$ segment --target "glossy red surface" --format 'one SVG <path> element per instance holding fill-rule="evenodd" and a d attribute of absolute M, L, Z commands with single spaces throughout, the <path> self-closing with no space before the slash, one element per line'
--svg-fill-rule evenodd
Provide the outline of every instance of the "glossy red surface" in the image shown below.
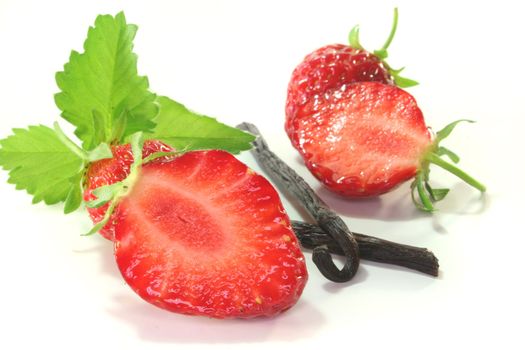
<path fill-rule="evenodd" d="M 375 82 L 364 82 L 344 86 L 339 90 L 326 94 L 322 103 L 312 101 L 303 108 L 310 118 L 296 118 L 292 126 L 294 139 L 300 152 L 312 174 L 330 189 L 343 195 L 355 197 L 372 196 L 386 192 L 414 176 L 419 168 L 422 158 L 431 145 L 431 137 L 424 120 L 422 113 L 413 97 L 400 88 Z"/>
<path fill-rule="evenodd" d="M 310 117 L 304 110 L 304 106 L 315 101 L 322 103 L 326 94 L 340 89 L 345 85 L 357 82 L 368 81 L 375 81 L 387 84 L 394 85 L 393 80 L 387 69 L 376 56 L 364 50 L 355 49 L 347 45 L 339 44 L 333 44 L 322 47 L 306 56 L 302 62 L 295 69 L 289 82 L 286 105 L 286 123 L 285 128 L 292 141 L 296 141 L 292 139 L 293 131 L 293 119 L 298 118 L 306 118 Z"/>
<path fill-rule="evenodd" d="M 229 153 L 222 151 L 196 151 L 186 153 L 172 160 L 145 165 L 131 193 L 120 202 L 115 233 L 115 255 L 118 266 L 126 281 L 137 294 L 150 303 L 173 312 L 222 318 L 249 318 L 259 316 L 272 316 L 293 306 L 300 297 L 308 277 L 303 255 L 277 193 L 268 181 L 248 168 Z"/>
<path fill-rule="evenodd" d="M 130 167 L 133 162 L 133 156 L 130 144 L 118 145 L 112 147 L 113 158 L 100 160 L 91 164 L 87 172 L 87 182 L 85 185 L 85 190 L 83 195 L 84 201 L 94 200 L 96 198 L 92 193 L 93 190 L 101 186 L 112 184 L 123 180 L 129 175 Z M 158 141 L 152 140 L 148 140 L 144 142 L 143 151 L 143 158 L 148 156 L 153 153 L 158 152 L 166 152 L 173 151 L 172 148 Z M 109 205 L 107 204 L 98 208 L 86 208 L 93 222 L 96 223 L 102 220 Z M 110 240 L 114 240 L 114 215 L 109 221 L 99 232 L 101 235 Z"/>

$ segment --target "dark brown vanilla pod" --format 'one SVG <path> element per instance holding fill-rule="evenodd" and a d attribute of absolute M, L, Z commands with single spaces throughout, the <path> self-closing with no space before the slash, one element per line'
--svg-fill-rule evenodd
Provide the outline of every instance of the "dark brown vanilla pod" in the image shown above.
<path fill-rule="evenodd" d="M 345 264 L 341 270 L 335 265 L 327 245 L 319 245 L 313 248 L 312 258 L 321 273 L 328 279 L 335 282 L 347 282 L 355 276 L 359 265 L 359 250 L 357 242 L 352 233 L 342 219 L 325 204 L 305 181 L 290 167 L 271 151 L 255 125 L 247 123 L 241 123 L 238 128 L 249 132 L 256 136 L 251 152 L 255 155 L 258 162 L 271 178 L 279 183 L 296 198 L 309 213 L 323 231 L 327 233 L 336 244 L 345 257 Z"/>
<path fill-rule="evenodd" d="M 439 269 L 439 264 L 438 260 L 432 252 L 425 248 L 416 247 L 397 243 L 390 241 L 354 232 L 353 234 L 359 246 L 359 254 L 361 259 L 399 266 L 419 271 L 428 275 L 437 276 Z M 331 254 L 344 255 L 338 244 L 333 240 L 331 236 L 315 225 L 298 221 L 292 221 L 292 228 L 303 247 L 309 249 L 314 249 L 319 246 L 326 246 Z"/>

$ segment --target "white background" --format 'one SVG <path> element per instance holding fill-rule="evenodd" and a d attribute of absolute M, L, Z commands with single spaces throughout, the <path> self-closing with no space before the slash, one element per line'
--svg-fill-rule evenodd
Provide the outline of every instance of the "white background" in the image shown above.
<path fill-rule="evenodd" d="M 60 117 L 52 96 L 58 91 L 53 76 L 67 60 L 71 49 L 82 50 L 82 43 L 97 14 L 125 11 L 128 22 L 140 25 L 134 48 L 139 56 L 139 73 L 148 75 L 152 91 L 169 96 L 195 110 L 233 125 L 245 120 L 258 124 L 273 149 L 304 176 L 330 205 L 342 215 L 353 230 L 432 249 L 442 264 L 438 279 L 411 271 L 364 261 L 354 281 L 339 286 L 321 277 L 306 252 L 311 279 L 296 307 L 273 319 L 243 320 L 217 320 L 171 314 L 141 301 L 123 282 L 113 260 L 111 244 L 100 237 L 79 238 L 91 225 L 84 211 L 64 216 L 60 206 L 31 205 L 30 197 L 7 183 L 7 172 L 0 172 L 2 239 L 0 258 L 0 349 L 25 348 L 181 348 L 299 348 L 340 346 L 345 349 L 405 348 L 422 349 L 490 346 L 507 349 L 523 348 L 524 289 L 522 285 L 524 261 L 523 203 L 525 178 L 522 136 L 525 116 L 523 11 L 512 2 L 498 2 L 278 1 L 94 1 L 78 2 L 0 0 L 0 139 L 9 135 L 11 128 L 37 124 L 50 125 Z M 422 214 L 412 208 L 407 185 L 379 198 L 352 202 L 327 193 L 307 172 L 283 132 L 285 92 L 292 70 L 308 52 L 326 44 L 345 41 L 350 27 L 360 22 L 363 46 L 373 49 L 381 46 L 390 28 L 392 8 L 398 4 L 401 22 L 390 52 L 392 67 L 407 66 L 405 75 L 422 83 L 412 90 L 429 124 L 437 129 L 458 118 L 471 118 L 479 123 L 460 125 L 445 144 L 462 156 L 462 167 L 487 184 L 488 192 L 484 197 L 455 178 L 438 170 L 431 172 L 437 184 L 454 188 L 435 215 Z M 292 219 L 301 218 L 295 207 L 284 201 Z M 239 157 L 259 171 L 248 153 Z"/>

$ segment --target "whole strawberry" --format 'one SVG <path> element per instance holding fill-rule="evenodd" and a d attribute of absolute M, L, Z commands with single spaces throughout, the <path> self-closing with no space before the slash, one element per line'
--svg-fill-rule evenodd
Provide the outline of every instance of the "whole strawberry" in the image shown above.
<path fill-rule="evenodd" d="M 452 164 L 441 158 L 445 154 L 454 162 L 460 161 L 457 155 L 439 144 L 443 139 L 447 137 L 459 121 L 450 124 L 434 136 L 427 127 L 422 113 L 413 97 L 405 91 L 397 87 L 375 82 L 361 82 L 348 85 L 344 88 L 326 93 L 322 101 L 311 101 L 304 106 L 304 112 L 309 118 L 297 118 L 292 122 L 293 138 L 298 141 L 298 149 L 311 173 L 331 190 L 340 194 L 351 197 L 375 196 L 389 191 L 405 181 L 414 178 L 413 192 L 418 194 L 419 200 L 413 197 L 419 208 L 428 211 L 434 210 L 432 202 L 440 200 L 447 194 L 448 189 L 433 189 L 429 183 L 429 165 L 433 163 L 451 172 L 481 191 L 485 191 L 485 187 Z"/>
<path fill-rule="evenodd" d="M 306 56 L 293 72 L 288 87 L 286 106 L 286 118 L 285 129 L 293 144 L 298 147 L 298 140 L 294 139 L 293 120 L 297 118 L 308 118 L 309 116 L 304 110 L 305 106 L 312 101 L 322 102 L 326 93 L 337 90 L 344 89 L 346 85 L 364 81 L 374 81 L 402 87 L 409 87 L 417 84 L 416 82 L 399 76 L 402 69 L 394 70 L 384 61 L 388 56 L 387 50 L 396 32 L 398 19 L 398 12 L 395 8 L 393 24 L 389 37 L 381 49 L 370 52 L 364 49 L 359 42 L 359 26 L 354 27 L 349 36 L 349 45 L 337 44 L 328 45 L 320 48 Z"/>

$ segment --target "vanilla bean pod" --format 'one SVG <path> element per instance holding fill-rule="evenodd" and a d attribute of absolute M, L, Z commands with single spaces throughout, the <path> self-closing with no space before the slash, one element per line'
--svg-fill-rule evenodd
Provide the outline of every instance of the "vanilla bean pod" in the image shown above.
<path fill-rule="evenodd" d="M 439 264 L 438 260 L 432 252 L 425 248 L 416 247 L 397 243 L 382 239 L 354 232 L 353 234 L 358 244 L 360 257 L 361 259 L 400 266 L 415 270 L 434 276 L 438 275 Z M 312 249 L 321 245 L 326 245 L 331 254 L 345 255 L 333 238 L 316 225 L 298 221 L 292 221 L 292 227 L 303 248 Z"/>
<path fill-rule="evenodd" d="M 257 137 L 253 144 L 254 148 L 252 150 L 260 164 L 271 177 L 280 183 L 297 198 L 323 231 L 329 235 L 342 251 L 346 262 L 341 270 L 335 265 L 327 245 L 319 245 L 313 248 L 312 257 L 314 262 L 322 274 L 328 279 L 335 282 L 345 282 L 351 280 L 356 274 L 359 264 L 359 249 L 355 238 L 342 219 L 325 204 L 305 181 L 292 169 L 271 151 L 255 125 L 247 123 L 243 123 L 237 126 L 240 129 L 248 131 Z"/>

